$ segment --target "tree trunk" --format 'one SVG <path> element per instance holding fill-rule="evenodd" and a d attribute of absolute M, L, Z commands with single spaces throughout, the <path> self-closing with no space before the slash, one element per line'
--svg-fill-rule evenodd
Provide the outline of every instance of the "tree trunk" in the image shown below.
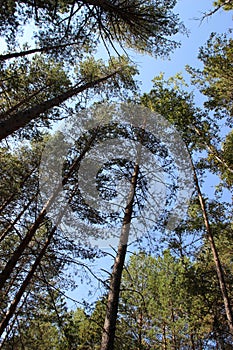
<path fill-rule="evenodd" d="M 49 233 L 45 243 L 39 254 L 36 258 L 31 268 L 26 277 L 22 283 L 14 299 L 10 305 L 8 310 L 4 317 L 3 318 L 0 324 L 0 337 L 8 325 L 10 320 L 14 314 L 18 305 L 19 304 L 21 299 L 32 279 L 34 275 L 36 270 L 40 264 L 43 258 L 56 230 L 58 225 L 61 221 L 65 211 L 68 206 L 69 203 L 72 198 L 73 194 L 76 191 L 77 184 L 74 189 L 73 189 L 68 202 L 61 212 L 60 212 L 55 225 L 53 227 Z"/>
<path fill-rule="evenodd" d="M 44 207 L 37 218 L 35 222 L 31 227 L 24 238 L 21 242 L 17 249 L 14 252 L 12 256 L 7 263 L 0 275 L 0 291 L 4 286 L 7 280 L 10 276 L 23 253 L 26 248 L 36 232 L 40 225 L 43 221 L 47 212 L 47 210 L 52 204 L 54 200 L 54 199 L 53 195 L 51 198 Z"/>
<path fill-rule="evenodd" d="M 70 98 L 90 88 L 92 88 L 106 81 L 118 73 L 118 70 L 112 73 L 103 77 L 76 87 L 73 87 L 59 96 L 55 97 L 37 105 L 26 110 L 18 112 L 13 115 L 8 117 L 1 120 L 1 114 L 0 117 L 0 140 L 1 140 L 12 134 L 12 133 L 25 126 L 30 122 L 40 116 L 40 114 L 44 113 L 56 106 L 58 106 Z"/>
<path fill-rule="evenodd" d="M 33 277 L 36 270 L 45 254 L 46 250 L 50 243 L 55 231 L 56 231 L 56 227 L 55 225 L 49 234 L 49 235 L 45 243 L 45 244 L 40 253 L 37 257 L 26 277 L 21 285 L 21 286 L 17 293 L 8 310 L 0 325 L 0 336 L 2 335 L 8 325 L 10 320 L 14 314 L 17 307 L 30 282 Z"/>
<path fill-rule="evenodd" d="M 13 228 L 17 223 L 25 212 L 30 206 L 33 202 L 39 193 L 39 191 L 37 191 L 28 202 L 27 204 L 23 206 L 23 208 L 19 214 L 16 217 L 7 227 L 3 232 L 0 237 L 0 242 L 2 242 L 8 234 Z"/>
<path fill-rule="evenodd" d="M 76 42 L 71 42 L 73 43 L 69 43 L 57 45 L 52 45 L 45 47 L 38 48 L 26 50 L 18 52 L 8 53 L 9 54 L 0 55 L 0 61 L 4 61 L 13 58 L 24 57 L 31 54 L 43 52 L 48 52 L 52 50 L 55 50 L 64 48 L 70 46 L 79 44 Z"/>
<path fill-rule="evenodd" d="M 229 328 L 231 334 L 233 339 L 233 315 L 229 296 L 228 295 L 224 274 L 221 263 L 215 243 L 207 212 L 205 202 L 201 192 L 197 175 L 192 159 L 190 154 L 191 165 L 192 163 L 192 168 L 194 176 L 194 181 L 198 194 L 198 196 L 203 215 L 204 223 L 206 229 L 207 235 L 210 245 L 213 256 L 217 274 L 219 285 L 221 292 L 224 304 L 226 314 Z"/>
<path fill-rule="evenodd" d="M 163 350 L 167 350 L 167 346 L 166 333 L 166 326 L 167 325 L 163 324 L 163 333 L 162 346 Z"/>
<path fill-rule="evenodd" d="M 142 338 L 142 334 L 143 318 L 143 314 L 141 309 L 139 315 L 139 316 L 137 321 L 139 329 L 138 339 L 139 341 L 139 346 L 138 350 L 139 350 L 143 349 Z"/>
<path fill-rule="evenodd" d="M 35 222 L 31 226 L 26 235 L 18 247 L 14 252 L 11 258 L 10 258 L 2 272 L 0 274 L 0 290 L 3 288 L 7 280 L 10 276 L 18 261 L 34 236 L 41 223 L 42 223 L 48 211 L 51 207 L 55 201 L 61 190 L 60 184 L 59 185 L 42 209 Z M 80 162 L 83 158 L 90 148 L 96 137 L 94 134 L 90 139 L 90 140 L 77 159 L 73 163 L 67 175 L 63 178 L 62 185 L 64 186 L 67 182 L 72 173 L 75 171 Z"/>
<path fill-rule="evenodd" d="M 0 119 L 3 120 L 7 120 L 10 116 L 13 113 L 17 113 L 17 110 L 22 106 L 27 103 L 32 99 L 38 95 L 46 89 L 51 86 L 53 85 L 51 84 L 49 84 L 42 87 L 42 88 L 38 90 L 33 92 L 31 95 L 27 95 L 27 97 L 23 99 L 18 103 L 12 107 L 10 108 L 6 111 L 1 113 L 0 115 Z"/>
<path fill-rule="evenodd" d="M 103 330 L 101 346 L 100 350 L 114 350 L 114 343 L 116 327 L 119 299 L 121 279 L 122 275 L 125 258 L 127 250 L 127 246 L 130 227 L 132 216 L 134 202 L 135 192 L 136 189 L 139 170 L 139 166 L 137 162 L 134 168 L 134 172 L 131 179 L 131 186 L 128 203 L 126 207 L 123 222 L 119 245 L 112 272 L 109 292 L 108 295 L 107 308 Z"/>
<path fill-rule="evenodd" d="M 229 172 L 233 173 L 233 168 L 230 167 L 222 157 L 218 150 L 209 142 L 205 140 L 204 141 L 204 137 L 202 133 L 199 129 L 195 127 L 196 128 L 194 128 L 196 132 L 199 136 L 203 138 L 203 142 L 204 144 L 207 148 L 211 155 L 212 154 L 215 158 L 215 159 L 225 167 Z"/>
<path fill-rule="evenodd" d="M 177 344 L 176 335 L 174 329 L 172 331 L 172 341 L 173 345 L 172 346 L 173 350 L 177 350 Z M 173 325 L 175 324 L 175 319 L 173 306 L 171 304 L 171 313 Z"/>
<path fill-rule="evenodd" d="M 194 335 L 192 332 L 190 335 L 191 345 L 191 349 L 194 350 L 195 350 L 195 344 L 194 339 Z"/>
<path fill-rule="evenodd" d="M 1 206 L 0 208 L 0 212 L 2 212 L 10 203 L 14 198 L 15 197 L 17 193 L 13 192 L 8 198 Z M 33 167 L 29 174 L 27 174 L 23 180 L 19 183 L 19 187 L 22 188 L 23 186 L 31 176 L 33 173 L 38 167 L 38 165 L 34 166 L 36 167 Z"/>

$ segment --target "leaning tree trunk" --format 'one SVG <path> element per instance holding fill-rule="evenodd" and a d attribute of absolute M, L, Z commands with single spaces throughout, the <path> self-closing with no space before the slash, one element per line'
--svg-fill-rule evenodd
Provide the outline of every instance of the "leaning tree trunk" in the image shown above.
<path fill-rule="evenodd" d="M 127 205 L 125 211 L 118 249 L 113 268 L 109 290 L 108 297 L 107 305 L 107 309 L 104 323 L 101 346 L 100 350 L 114 350 L 114 343 L 116 327 L 119 299 L 121 279 L 127 250 L 127 246 L 130 227 L 132 216 L 135 194 L 136 189 L 139 170 L 139 164 L 136 162 L 131 180 L 131 186 Z"/>
<path fill-rule="evenodd" d="M 0 325 L 0 336 L 1 336 L 8 326 L 11 319 L 15 313 L 18 306 L 23 296 L 30 284 L 38 267 L 39 267 L 41 262 L 44 257 L 47 250 L 53 238 L 55 232 L 56 232 L 57 228 L 61 221 L 65 212 L 71 201 L 74 194 L 77 189 L 78 185 L 77 184 L 73 190 L 68 201 L 68 202 L 60 213 L 55 225 L 52 228 L 48 234 L 47 238 L 42 248 L 31 267 L 25 278 L 22 282 L 20 287 L 15 296 L 13 300 L 9 306 L 8 310 L 5 315 L 2 319 Z"/>
<path fill-rule="evenodd" d="M 203 139 L 203 143 L 212 156 L 230 172 L 233 173 L 233 167 L 226 163 L 226 162 L 220 153 L 210 142 L 210 141 L 205 140 L 204 134 L 196 127 L 194 127 L 194 129 L 198 136 L 199 136 Z"/>
<path fill-rule="evenodd" d="M 20 212 L 13 221 L 14 222 L 11 222 L 3 232 L 0 237 L 0 242 L 2 242 L 5 238 L 11 231 L 15 226 L 26 211 L 31 205 L 38 195 L 39 193 L 39 191 L 36 191 L 36 192 L 30 199 L 27 204 L 23 206 L 22 210 Z"/>
<path fill-rule="evenodd" d="M 54 226 L 52 230 L 51 230 L 45 243 L 42 249 L 33 264 L 31 268 L 23 282 L 22 282 L 20 287 L 16 295 L 11 303 L 7 312 L 3 318 L 0 324 L 0 337 L 6 329 L 9 323 L 15 312 L 17 307 L 20 302 L 22 297 L 29 285 L 31 281 L 34 276 L 35 272 L 44 256 L 56 230 L 56 226 Z"/>
<path fill-rule="evenodd" d="M 43 113 L 47 112 L 54 107 L 60 105 L 67 100 L 72 97 L 90 88 L 93 88 L 102 83 L 106 81 L 117 74 L 120 71 L 116 71 L 103 77 L 78 86 L 74 86 L 65 92 L 57 96 L 28 109 L 24 111 L 20 111 L 6 118 L 5 114 L 0 115 L 0 141 L 13 133 L 19 129 L 26 126 L 28 123 L 37 118 Z"/>
<path fill-rule="evenodd" d="M 6 199 L 0 207 L 0 213 L 7 207 L 20 191 L 21 190 L 18 190 L 18 192 L 13 191 L 11 195 Z M 24 185 L 34 172 L 38 167 L 38 163 L 37 165 L 33 167 L 29 173 L 23 178 L 21 182 L 19 182 L 19 189 L 24 189 L 23 188 Z"/>
<path fill-rule="evenodd" d="M 53 205 L 57 197 L 60 195 L 61 188 L 59 184 L 54 192 L 48 200 L 34 222 L 29 229 L 27 233 L 18 246 L 8 261 L 3 269 L 0 274 L 0 292 L 4 287 L 4 286 L 12 273 L 19 260 L 22 256 L 25 250 L 33 238 L 37 230 L 40 226 L 52 205 Z M 75 160 L 69 170 L 66 176 L 63 177 L 62 183 L 63 187 L 67 182 L 70 177 L 77 168 L 80 162 L 88 151 L 95 140 L 96 136 L 97 135 L 93 135 L 88 143 L 84 148 L 81 154 Z"/>
<path fill-rule="evenodd" d="M 191 163 L 194 176 L 194 180 L 197 191 L 200 204 L 204 221 L 204 224 L 206 229 L 208 241 L 209 241 L 214 260 L 215 265 L 219 284 L 224 304 L 227 319 L 230 332 L 233 338 L 233 314 L 231 305 L 230 300 L 227 289 L 222 266 L 218 253 L 215 243 L 214 238 L 211 227 L 209 221 L 208 215 L 204 198 L 203 198 L 198 179 L 194 164 L 193 163 L 191 156 L 190 157 Z"/>
<path fill-rule="evenodd" d="M 5 61 L 9 59 L 23 57 L 33 54 L 38 53 L 46 53 L 51 51 L 65 48 L 69 46 L 77 45 L 79 43 L 75 42 L 71 42 L 71 43 L 62 44 L 58 45 L 52 45 L 44 47 L 37 48 L 26 50 L 25 50 L 18 52 L 14 52 L 1 55 L 0 56 L 0 62 L 3 61 Z"/>

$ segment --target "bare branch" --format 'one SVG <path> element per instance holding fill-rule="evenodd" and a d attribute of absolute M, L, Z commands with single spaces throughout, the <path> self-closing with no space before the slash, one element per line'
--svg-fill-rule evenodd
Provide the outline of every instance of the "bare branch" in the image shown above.
<path fill-rule="evenodd" d="M 225 0 L 225 2 L 220 5 L 220 4 L 215 7 L 214 9 L 209 11 L 210 12 L 204 13 L 204 14 L 202 18 L 201 17 L 201 22 L 208 17 L 212 16 L 213 15 L 222 8 L 227 5 L 232 3 L 232 0 Z"/>

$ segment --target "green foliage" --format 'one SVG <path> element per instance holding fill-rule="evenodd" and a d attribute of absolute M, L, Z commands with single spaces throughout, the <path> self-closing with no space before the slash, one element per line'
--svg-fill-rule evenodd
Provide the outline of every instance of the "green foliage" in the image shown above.
<path fill-rule="evenodd" d="M 57 292 L 51 290 L 48 294 L 40 292 L 40 296 L 36 301 L 36 305 L 34 305 L 35 301 L 31 298 L 32 305 L 27 304 L 27 309 L 22 308 L 18 316 L 18 323 L 11 335 L 2 345 L 2 349 L 7 350 L 14 349 L 25 350 L 46 350 L 51 349 L 56 350 L 69 349 L 71 348 L 61 348 L 65 340 L 65 336 L 63 330 L 63 324 L 65 324 L 68 318 L 68 314 L 63 301 L 59 296 Z"/>
<path fill-rule="evenodd" d="M 135 85 L 133 78 L 137 71 L 124 56 L 120 58 L 116 47 L 120 46 L 123 52 L 126 45 L 137 50 L 163 56 L 168 55 L 178 44 L 169 38 L 183 28 L 177 16 L 172 11 L 177 1 L 171 0 L 150 1 L 132 0 L 125 2 L 116 2 L 112 3 L 106 0 L 100 2 L 95 0 L 79 1 L 58 1 L 52 0 L 48 2 L 38 1 L 36 3 L 26 0 L 18 2 L 13 0 L 3 5 L 0 9 L 0 16 L 1 20 L 0 31 L 8 46 L 8 52 L 0 56 L 2 63 L 0 99 L 1 105 L 0 117 L 2 130 L 6 130 L 11 123 L 18 118 L 22 121 L 20 126 L 15 126 L 16 130 L 24 126 L 21 135 L 28 138 L 39 133 L 38 126 L 50 126 L 51 122 L 65 117 L 70 110 L 63 105 L 63 110 L 56 108 L 69 98 L 77 96 L 77 91 L 65 98 L 65 93 L 84 83 L 88 84 L 81 92 L 93 87 L 94 95 L 98 95 L 104 90 L 107 98 L 114 97 L 124 91 L 134 91 Z M 25 24 L 29 27 L 33 25 L 32 38 L 34 49 L 30 50 L 28 44 L 24 44 L 20 50 L 18 42 L 21 30 L 23 36 Z M 108 67 L 102 60 L 95 61 L 93 56 L 100 41 L 104 44 L 110 58 Z M 29 108 L 40 108 L 42 103 L 49 101 L 57 96 L 56 102 L 35 116 Z M 16 114 L 22 111 L 30 112 L 32 121 L 24 121 L 23 116 Z M 113 48 L 118 55 L 118 59 L 112 58 L 109 47 Z M 106 81 L 95 85 L 95 80 L 106 77 Z M 11 129 L 0 138 L 4 138 L 15 131 Z M 87 96 L 81 96 L 76 103 L 86 100 Z M 88 95 L 89 100 L 94 96 Z M 37 119 L 36 124 L 33 119 Z"/>
<path fill-rule="evenodd" d="M 229 0 L 216 0 L 218 1 L 214 1 L 213 5 L 216 7 L 221 7 L 226 11 L 228 11 L 233 9 L 233 5 L 231 1 Z"/>
<path fill-rule="evenodd" d="M 0 168 L 3 176 L 0 188 L 1 226 L 1 233 L 19 214 L 25 207 L 25 211 L 28 202 L 37 195 L 38 175 L 37 171 L 39 166 L 41 153 L 43 149 L 43 143 L 39 142 L 32 142 L 31 146 L 23 146 L 19 149 L 9 148 L 11 147 L 0 148 L 1 159 L 0 164 Z M 11 230 L 11 234 L 15 230 Z"/>
<path fill-rule="evenodd" d="M 100 301 L 98 301 L 92 314 L 86 314 L 84 310 L 80 308 L 71 313 L 70 317 L 65 329 L 66 339 L 67 344 L 69 344 L 68 349 L 72 348 L 76 350 L 99 350 L 101 341 L 103 319 L 105 311 L 105 305 Z"/>
<path fill-rule="evenodd" d="M 166 37 L 177 33 L 182 27 L 177 16 L 171 12 L 177 2 L 173 0 L 162 0 L 155 2 L 149 0 L 145 1 L 139 0 L 132 0 L 125 2 L 117 2 L 86 0 L 88 1 L 58 1 L 52 0 L 48 2 L 39 1 L 35 3 L 27 0 L 17 2 L 12 0 L 1 6 L 0 15 L 2 20 L 0 29 L 2 34 L 6 34 L 8 39 L 12 44 L 17 30 L 23 30 L 23 25 L 32 21 L 40 28 L 40 32 L 36 34 L 40 43 L 44 46 L 51 44 L 52 40 L 59 43 L 69 42 L 77 42 L 81 47 L 87 43 L 90 39 L 94 42 L 98 42 L 100 38 L 109 45 L 115 46 L 114 41 L 118 42 L 122 47 L 126 45 L 137 49 L 155 54 L 168 54 L 170 50 L 176 47 L 176 43 Z"/>
<path fill-rule="evenodd" d="M 208 311 L 209 317 L 211 335 L 207 335 L 213 339 L 222 339 L 223 344 L 230 344 L 231 342 L 229 335 L 223 303 L 222 296 L 220 292 L 215 262 L 213 258 L 213 252 L 210 246 L 210 238 L 206 232 L 200 206 L 197 200 L 190 204 L 189 217 L 175 229 L 175 235 L 168 239 L 170 249 L 182 258 L 186 253 L 188 244 L 185 235 L 189 232 L 192 245 L 194 241 L 195 250 L 192 255 L 195 262 L 194 265 L 196 270 L 195 277 L 197 285 L 196 290 L 203 296 L 204 304 Z M 223 274 L 228 292 L 230 301 L 233 298 L 230 286 L 232 283 L 232 260 L 230 257 L 233 251 L 232 242 L 232 223 L 231 206 L 227 203 L 221 203 L 217 200 L 210 201 L 206 200 L 206 209 L 215 246 L 223 270 Z"/>
<path fill-rule="evenodd" d="M 118 96 L 126 94 L 127 95 L 136 91 L 136 83 L 134 80 L 135 75 L 138 73 L 136 66 L 129 62 L 128 58 L 124 56 L 120 56 L 116 58 L 112 57 L 109 60 L 107 65 L 102 59 L 96 60 L 91 56 L 86 59 L 80 63 L 79 67 L 76 68 L 76 73 L 80 80 L 87 82 L 92 81 L 100 78 L 113 72 L 117 72 L 117 74 L 106 82 L 102 89 L 106 94 L 108 99 L 111 97 Z M 101 88 L 97 86 L 97 91 L 101 92 Z"/>
<path fill-rule="evenodd" d="M 232 167 L 233 161 L 233 131 L 231 131 L 226 137 L 225 141 L 223 144 L 223 156 L 226 162 L 232 170 L 233 166 Z M 226 182 L 229 186 L 233 186 L 233 171 L 230 171 L 227 169 L 225 169 L 222 174 L 222 177 Z"/>
<path fill-rule="evenodd" d="M 190 150 L 193 149 L 200 150 L 206 147 L 205 142 L 215 136 L 216 136 L 217 126 L 206 113 L 199 108 L 195 106 L 193 93 L 189 93 L 185 90 L 186 84 L 183 79 L 183 77 L 179 74 L 166 80 L 164 78 L 164 74 L 162 73 L 153 79 L 154 84 L 152 89 L 149 93 L 145 94 L 141 97 L 141 103 L 155 112 L 160 114 L 172 124 L 181 134 L 184 141 Z"/>
<path fill-rule="evenodd" d="M 231 131 L 227 136 L 224 143 L 222 141 L 221 129 L 219 128 L 216 117 L 211 116 L 210 112 L 204 111 L 195 105 L 193 95 L 185 90 L 185 83 L 179 74 L 167 80 L 164 79 L 164 74 L 161 74 L 153 79 L 154 85 L 151 91 L 141 97 L 141 102 L 146 106 L 155 112 L 159 113 L 166 119 L 175 126 L 180 133 L 188 148 L 192 152 L 206 151 L 198 154 L 200 154 L 200 160 L 197 168 L 200 174 L 206 171 L 210 171 L 220 177 L 220 183 L 216 189 L 228 188 L 230 190 L 232 186 L 232 176 L 233 172 L 232 163 L 232 154 Z M 230 89 L 228 80 L 221 80 L 221 85 L 225 90 Z M 219 114 L 223 112 L 223 107 L 218 105 L 214 104 L 220 110 Z M 218 97 L 214 92 L 212 98 L 216 100 Z M 207 73 L 207 79 L 202 83 L 207 84 L 209 75 Z M 210 101 L 204 103 L 209 105 Z M 233 103 L 229 99 L 229 104 Z"/>
<path fill-rule="evenodd" d="M 217 190 L 223 190 L 221 189 L 226 188 L 230 190 L 232 190 L 233 182 L 233 156 L 232 152 L 233 148 L 233 132 L 231 131 L 225 138 L 224 142 L 222 142 L 222 148 L 220 152 L 222 159 L 224 159 L 224 164 L 223 164 L 216 159 L 213 154 L 209 154 L 208 159 L 209 164 L 211 168 L 212 169 L 213 169 L 215 173 L 217 173 L 220 179 L 221 180 L 219 185 L 217 186 Z"/>
<path fill-rule="evenodd" d="M 134 78 L 137 72 L 136 67 L 132 65 L 126 57 L 111 58 L 106 65 L 103 60 L 95 60 L 92 56 L 80 62 L 79 66 L 76 66 L 74 70 L 67 71 L 60 63 L 56 64 L 53 60 L 48 61 L 41 56 L 34 56 L 31 62 L 24 58 L 6 66 L 2 73 L 2 89 L 0 94 L 2 103 L 2 112 L 0 115 L 1 126 L 3 131 L 14 124 L 14 120 L 21 120 L 24 127 L 16 134 L 28 138 L 38 136 L 41 130 L 37 127 L 43 126 L 50 127 L 51 123 L 66 117 L 75 112 L 75 109 L 71 107 L 68 108 L 65 103 L 69 98 L 73 97 L 78 107 L 85 105 L 87 96 L 90 99 L 97 95 L 98 99 L 102 99 L 118 97 L 122 95 L 125 98 L 136 90 L 136 84 Z M 24 115 L 27 111 L 30 115 L 29 120 L 24 123 Z M 43 113 L 36 112 L 46 105 Z M 90 90 L 88 96 L 86 89 Z M 20 125 L 16 127 L 20 130 Z M 100 79 L 102 83 L 98 82 Z"/>
<path fill-rule="evenodd" d="M 9 149 L 1 149 L 2 155 L 0 163 L 0 168 L 4 175 L 1 185 L 0 192 L 1 201 L 0 244 L 1 270 L 5 267 L 6 263 L 14 256 L 15 252 L 38 217 L 44 204 L 38 192 L 38 169 L 43 149 L 48 136 L 45 136 L 45 140 L 25 144 L 20 148 L 11 150 Z M 20 332 L 23 323 L 27 324 L 28 320 L 32 319 L 32 326 L 25 330 L 25 342 L 29 342 L 28 348 L 33 341 L 31 331 L 39 342 L 47 340 L 39 337 L 42 331 L 46 326 L 51 334 L 55 331 L 53 326 L 47 327 L 47 311 L 58 307 L 55 302 L 54 289 L 63 288 L 68 288 L 71 284 L 71 279 L 66 274 L 67 259 L 72 262 L 73 257 L 91 258 L 90 252 L 87 248 L 82 248 L 69 237 L 65 237 L 58 229 L 55 236 L 54 236 L 35 271 L 34 275 L 29 284 L 25 286 L 23 299 L 18 306 L 16 326 L 12 321 L 13 328 L 7 335 L 7 340 L 18 341 L 18 336 Z M 0 323 L 7 314 L 10 303 L 14 302 L 17 292 L 21 288 L 32 265 L 42 250 L 51 231 L 52 224 L 48 217 L 44 216 L 31 239 L 29 244 L 25 247 L 23 256 L 17 260 L 16 265 L 1 291 L 1 301 L 0 305 L 1 309 Z M 44 310 L 45 304 L 49 304 L 48 309 Z M 43 323 L 41 323 L 41 314 L 43 314 Z M 35 350 L 37 343 L 35 339 Z M 17 336 L 15 340 L 14 332 Z M 14 165 L 14 168 L 8 164 Z"/>
<path fill-rule="evenodd" d="M 125 57 L 111 58 L 107 64 L 102 60 L 95 60 L 93 56 L 101 41 L 111 57 L 110 47 L 114 49 L 128 47 L 157 56 L 166 56 L 179 45 L 171 37 L 184 29 L 178 18 L 172 11 L 176 4 L 175 0 L 144 1 L 140 0 L 116 1 L 76 0 L 23 1 L 10 0 L 0 3 L 0 30 L 7 43 L 7 53 L 12 54 L 11 58 L 1 55 L 0 91 L 1 123 L 26 112 L 53 98 L 60 98 L 68 91 L 85 84 L 93 88 L 91 93 L 86 88 L 78 99 L 73 94 L 74 104 L 68 108 L 64 103 L 58 111 L 59 102 L 39 115 L 35 115 L 21 134 L 29 139 L 40 134 L 39 126 L 48 126 L 53 122 L 77 111 L 88 103 L 92 97 L 101 101 L 130 96 L 136 89 L 134 78 L 138 69 Z M 115 346 L 115 350 L 177 349 L 175 350 L 229 348 L 231 344 L 222 298 L 198 200 L 193 198 L 186 219 L 164 240 L 169 248 L 156 257 L 140 253 L 132 256 L 124 271 L 122 283 Z M 1 346 L 3 350 L 17 349 L 48 350 L 99 350 L 105 313 L 106 296 L 96 303 L 93 312 L 87 313 L 85 309 L 79 308 L 73 312 L 68 312 L 60 296 L 59 288 L 67 289 L 72 281 L 66 276 L 66 269 L 73 262 L 78 265 L 77 257 L 92 258 L 96 252 L 79 246 L 65 233 L 57 230 L 32 279 L 25 289 L 15 314 L 4 335 L 5 341 Z M 187 87 L 180 73 L 165 82 L 163 74 L 153 79 L 154 85 L 151 92 L 142 96 L 140 102 L 170 121 L 181 133 L 186 144 L 192 152 L 201 151 L 202 161 L 198 164 L 200 175 L 208 168 L 220 176 L 224 186 L 229 188 L 233 185 L 232 167 L 233 132 L 228 134 L 221 148 L 218 135 L 218 125 L 208 114 L 212 109 L 217 117 L 233 116 L 232 97 L 232 53 L 232 39 L 227 35 L 212 34 L 206 45 L 200 49 L 199 58 L 203 64 L 203 69 L 187 68 L 192 76 L 192 81 L 207 98 L 205 105 L 207 112 L 195 107 L 193 95 L 185 91 Z M 38 167 L 44 143 L 38 139 L 21 147 L 15 144 L 11 150 L 6 146 L 0 149 L 0 171 L 3 175 L 0 187 L 1 229 L 1 267 L 5 266 L 42 210 L 42 199 L 38 194 Z M 44 245 L 53 225 L 45 214 L 5 284 L 0 305 L 3 319 L 36 258 Z M 233 266 L 232 223 L 228 207 L 215 201 L 205 200 L 216 246 L 221 259 L 229 295 L 232 301 Z M 27 44 L 21 46 L 19 38 L 23 33 L 25 25 L 33 25 L 35 29 L 31 43 L 38 51 L 31 55 Z M 114 161 L 105 164 L 111 174 L 102 178 L 99 173 L 99 189 L 103 188 L 101 181 L 114 179 L 114 165 L 123 165 Z M 219 0 L 214 2 L 215 8 L 232 9 L 232 1 Z M 153 138 L 147 139 L 151 150 L 160 149 Z M 195 253 L 189 259 L 186 249 L 192 242 Z M 80 209 L 83 203 L 77 202 L 74 195 L 73 208 Z M 107 80 L 95 86 L 90 84 L 106 76 Z M 78 209 L 78 215 L 96 215 L 83 209 L 84 214 Z M 116 129 L 113 124 L 108 133 L 115 137 Z M 104 129 L 97 135 L 101 141 L 105 138 Z M 139 194 L 138 209 L 144 203 Z M 78 183 L 75 173 L 70 184 Z M 67 161 L 68 170 L 73 160 L 71 156 Z M 88 135 L 84 135 L 80 142 L 84 145 Z M 134 137 L 140 136 L 134 128 Z M 114 218 L 110 216 L 109 221 L 113 224 Z M 51 177 L 48 170 L 47 181 Z M 125 162 L 126 169 L 130 165 Z"/>
<path fill-rule="evenodd" d="M 45 57 L 36 55 L 30 61 L 25 58 L 18 59 L 8 64 L 2 69 L 0 74 L 1 84 L 0 98 L 1 106 L 1 110 L 0 119 L 5 120 L 16 113 L 27 109 L 43 102 L 64 92 L 72 85 L 69 77 L 61 63 L 57 63 L 53 60 L 49 60 Z M 37 124 L 47 126 L 49 125 L 48 114 L 46 113 L 41 116 L 41 121 Z M 23 135 L 32 134 L 29 129 L 34 126 L 32 122 Z M 52 119 L 57 117 L 56 112 L 54 112 L 50 118 Z"/>
<path fill-rule="evenodd" d="M 191 75 L 193 84 L 197 86 L 203 94 L 207 96 L 208 100 L 205 102 L 205 106 L 210 109 L 215 111 L 215 115 L 219 118 L 226 111 L 229 116 L 233 116 L 232 96 L 233 92 L 232 88 L 233 84 L 233 66 L 232 62 L 233 52 L 233 40 L 227 34 L 219 35 L 215 33 L 212 33 L 206 45 L 200 48 L 198 57 L 203 64 L 203 69 L 197 69 L 187 66 L 187 70 Z"/>
<path fill-rule="evenodd" d="M 123 273 L 116 335 L 115 350 L 123 349 L 127 350 L 136 349 L 144 350 L 151 349 L 160 349 L 166 345 L 167 350 L 178 349 L 215 349 L 220 342 L 227 348 L 230 343 L 215 271 L 207 242 L 199 251 L 196 259 L 192 261 L 184 256 L 180 258 L 173 256 L 170 250 L 166 250 L 156 258 L 142 252 L 132 255 Z M 56 314 L 49 304 L 40 303 L 36 317 L 33 313 L 22 333 L 19 326 L 20 337 L 15 335 L 2 349 L 8 350 L 12 344 L 17 345 L 17 349 L 37 349 L 45 350 L 51 348 L 55 350 L 100 350 L 101 336 L 105 312 L 106 297 L 96 302 L 94 310 L 87 314 L 81 307 L 71 312 L 67 312 L 62 303 L 57 301 Z M 222 243 L 222 239 L 227 236 L 227 230 L 230 240 L 230 226 L 222 231 L 217 244 L 223 258 L 224 268 L 233 272 L 230 248 L 227 252 Z M 232 283 L 230 278 L 227 283 Z M 23 318 L 21 322 L 26 322 Z"/>
<path fill-rule="evenodd" d="M 160 256 L 156 258 L 142 254 L 132 256 L 123 277 L 120 310 L 120 317 L 122 317 L 127 328 L 126 333 L 133 339 L 135 339 L 135 347 L 142 349 L 158 349 L 166 345 L 167 349 L 185 349 L 191 347 L 192 342 L 199 348 L 210 330 L 209 324 L 211 317 L 206 313 L 207 309 L 203 303 L 204 299 L 198 292 L 197 281 L 195 275 L 195 266 L 187 259 L 177 259 L 167 250 Z"/>

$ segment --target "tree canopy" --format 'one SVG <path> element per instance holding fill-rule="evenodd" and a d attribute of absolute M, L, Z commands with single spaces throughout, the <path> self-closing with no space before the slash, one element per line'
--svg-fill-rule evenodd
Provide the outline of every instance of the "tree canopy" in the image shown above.
<path fill-rule="evenodd" d="M 0 171 L 1 175 L 0 194 L 0 348 L 4 350 L 46 349 L 63 350 L 146 350 L 153 349 L 176 350 L 231 349 L 233 342 L 233 274 L 232 257 L 233 249 L 231 200 L 233 180 L 232 86 L 232 48 L 231 29 L 224 34 L 212 33 L 206 44 L 199 49 L 200 68 L 187 66 L 186 70 L 190 76 L 190 83 L 186 82 L 180 73 L 166 79 L 164 72 L 153 78 L 153 88 L 148 92 L 141 92 L 136 79 L 140 69 L 130 58 L 130 48 L 136 52 L 166 58 L 180 45 L 175 36 L 186 31 L 175 9 L 176 0 L 77 0 L 19 1 L 11 0 L 0 3 L 0 32 L 2 47 L 0 54 Z M 232 10 L 232 0 L 213 1 L 213 8 L 209 15 Z M 113 237 L 119 246 L 107 250 L 97 246 L 98 241 L 109 243 Z M 91 289 L 93 303 L 79 295 L 79 288 Z M 112 261 L 107 268 L 103 265 L 95 272 L 101 261 L 107 258 Z M 60 120 L 67 120 L 64 128 L 59 126 Z M 202 96 L 204 102 L 197 100 L 196 91 Z M 95 282 L 98 290 L 95 296 Z"/>

